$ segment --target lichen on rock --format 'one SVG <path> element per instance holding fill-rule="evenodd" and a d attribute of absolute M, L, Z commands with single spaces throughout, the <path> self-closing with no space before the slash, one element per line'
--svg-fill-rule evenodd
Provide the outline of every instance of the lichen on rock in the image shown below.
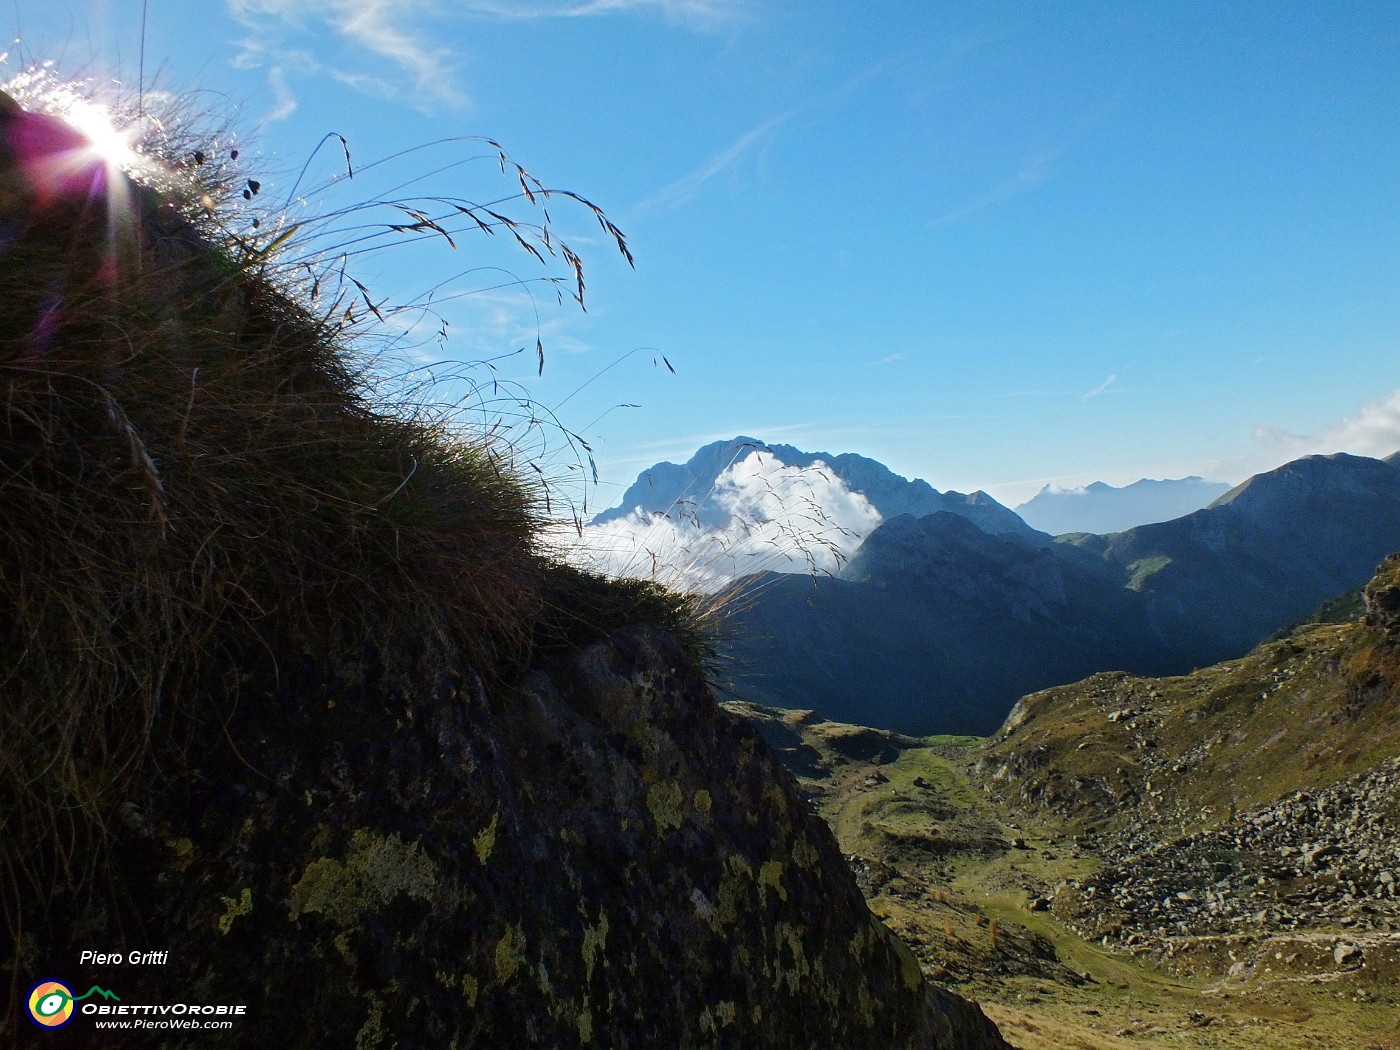
<path fill-rule="evenodd" d="M 343 928 L 353 927 L 366 912 L 384 905 L 400 894 L 419 899 L 431 899 L 436 886 L 436 873 L 430 859 L 422 853 L 417 843 L 404 844 L 396 834 L 380 836 L 364 828 L 353 832 L 347 857 L 344 862 L 329 858 L 319 858 L 309 863 L 291 889 L 288 898 L 289 915 L 294 920 L 304 914 L 321 913 Z"/>

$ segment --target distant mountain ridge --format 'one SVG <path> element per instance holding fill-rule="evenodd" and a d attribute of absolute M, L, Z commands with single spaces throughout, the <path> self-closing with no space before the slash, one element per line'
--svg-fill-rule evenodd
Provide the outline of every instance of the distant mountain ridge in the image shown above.
<path fill-rule="evenodd" d="M 1046 484 L 1035 497 L 1013 509 L 1033 528 L 1055 536 L 1078 532 L 1103 534 L 1122 531 L 1140 525 L 1172 520 L 1203 508 L 1230 489 L 1227 483 L 1207 481 L 1198 476 L 1179 479 L 1156 480 L 1144 478 L 1121 488 L 1097 481 L 1081 488 L 1057 488 Z"/>
<path fill-rule="evenodd" d="M 733 687 L 764 702 L 817 709 L 825 717 L 914 733 L 992 731 L 1021 694 L 1109 669 L 1167 676 L 1240 655 L 1282 626 L 1307 615 L 1324 601 L 1367 580 L 1378 561 L 1400 548 L 1400 469 L 1392 462 L 1341 454 L 1308 457 L 1247 480 L 1201 511 L 1107 536 L 1071 535 L 1045 546 L 1024 542 L 1013 534 L 990 535 L 944 514 L 891 518 L 869 535 L 836 580 L 767 575 L 748 580 L 730 615 L 734 630 L 726 649 L 740 668 Z"/>
<path fill-rule="evenodd" d="M 769 456 L 796 470 L 818 469 L 821 464 L 850 491 L 862 494 L 885 520 L 905 513 L 919 516 L 944 511 L 966 518 L 991 535 L 1014 534 L 1036 542 L 1049 542 L 1049 536 L 1040 536 L 1015 513 L 985 493 L 940 492 L 921 479 L 908 480 L 873 459 L 851 453 L 808 452 L 786 444 L 767 444 L 754 437 L 739 436 L 703 446 L 684 464 L 661 462 L 643 471 L 623 495 L 617 506 L 595 515 L 590 524 L 599 525 L 625 517 L 639 510 L 644 514 L 678 515 L 695 519 L 702 527 L 717 528 L 728 524 L 729 511 L 712 498 L 716 483 L 725 472 L 751 455 Z"/>

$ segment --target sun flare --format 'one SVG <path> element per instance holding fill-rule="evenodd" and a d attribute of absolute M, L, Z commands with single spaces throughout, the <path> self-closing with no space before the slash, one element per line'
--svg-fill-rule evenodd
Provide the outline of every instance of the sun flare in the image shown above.
<path fill-rule="evenodd" d="M 73 99 L 63 114 L 63 119 L 86 138 L 93 155 L 110 166 L 129 171 L 140 166 L 142 156 L 132 147 L 138 132 L 136 128 L 118 129 L 107 106 L 84 99 Z"/>
<path fill-rule="evenodd" d="M 29 68 L 3 82 L 0 89 L 24 114 L 7 132 L 9 143 L 41 205 L 68 195 L 107 196 L 109 209 L 115 217 L 127 205 L 126 177 L 148 184 L 160 178 L 165 168 L 143 150 L 155 123 L 144 114 L 135 117 L 129 108 L 107 102 L 90 83 L 64 80 L 46 63 Z"/>

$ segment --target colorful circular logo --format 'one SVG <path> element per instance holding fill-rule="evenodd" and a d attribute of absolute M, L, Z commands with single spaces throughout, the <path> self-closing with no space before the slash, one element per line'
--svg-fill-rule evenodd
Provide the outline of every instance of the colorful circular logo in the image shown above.
<path fill-rule="evenodd" d="M 74 1012 L 74 1000 L 70 989 L 60 982 L 47 980 L 35 985 L 28 997 L 28 1008 L 32 1019 L 39 1025 L 49 1028 L 61 1027 L 70 1021 Z"/>

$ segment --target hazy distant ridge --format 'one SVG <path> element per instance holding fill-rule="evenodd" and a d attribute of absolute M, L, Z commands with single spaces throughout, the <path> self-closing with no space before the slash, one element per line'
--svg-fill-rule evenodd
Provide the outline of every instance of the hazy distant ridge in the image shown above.
<path fill-rule="evenodd" d="M 1143 479 L 1123 487 L 1116 487 L 1097 481 L 1083 487 L 1063 488 L 1047 485 L 1032 499 L 1016 507 L 1014 511 L 1033 528 L 1054 535 L 1078 532 L 1103 534 L 1123 531 L 1137 526 L 1171 520 L 1204 508 L 1231 488 L 1228 484 L 1193 477 L 1163 480 Z"/>

